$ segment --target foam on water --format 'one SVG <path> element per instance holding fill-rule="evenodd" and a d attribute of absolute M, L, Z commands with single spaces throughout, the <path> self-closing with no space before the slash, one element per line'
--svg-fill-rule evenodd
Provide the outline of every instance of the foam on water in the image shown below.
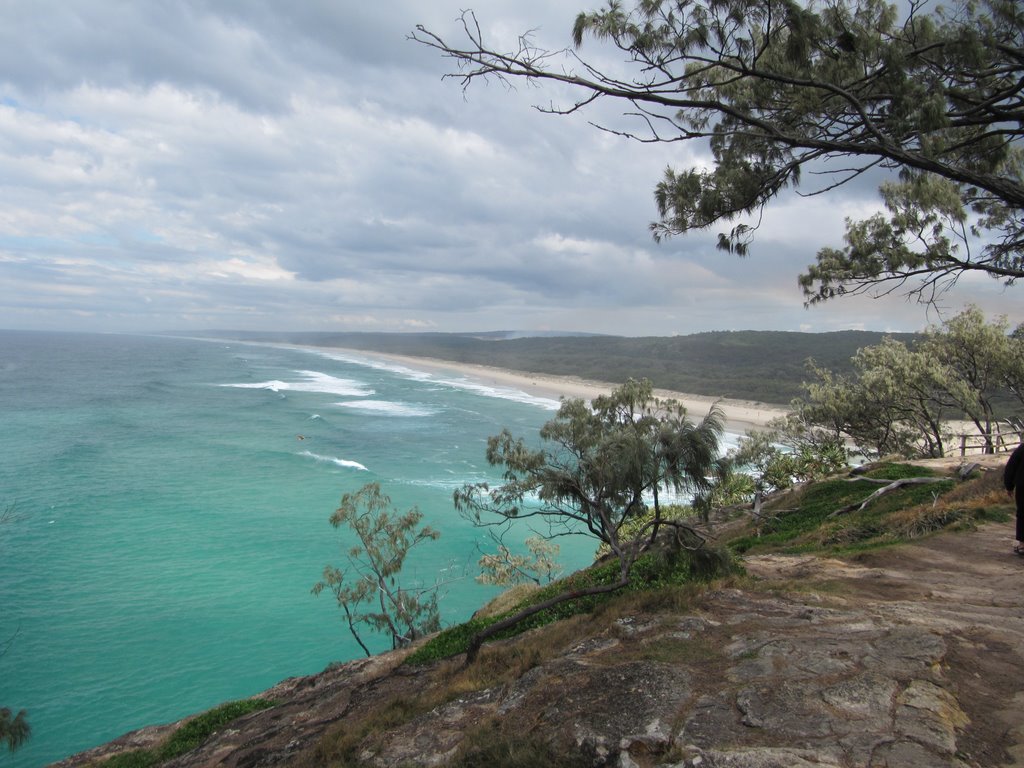
<path fill-rule="evenodd" d="M 506 400 L 538 407 L 552 411 L 556 410 L 561 406 L 558 399 L 533 395 L 516 388 L 485 384 L 468 377 L 453 377 L 417 370 L 404 365 L 376 358 L 360 356 L 352 353 L 328 352 L 311 348 L 309 351 L 327 358 L 390 373 L 415 381 L 435 384 L 439 386 L 462 390 L 486 397 Z M 436 361 L 436 364 L 443 366 L 443 361 Z"/>
<path fill-rule="evenodd" d="M 437 409 L 427 406 L 377 400 L 360 400 L 356 401 L 346 401 L 334 403 L 338 406 L 363 412 L 390 416 L 407 417 L 427 417 L 438 413 Z"/>
<path fill-rule="evenodd" d="M 434 377 L 428 372 L 411 368 L 407 366 L 378 358 L 361 356 L 354 353 L 346 353 L 335 351 L 327 351 L 315 348 L 305 348 L 310 352 L 328 359 L 355 365 L 393 374 L 414 381 L 430 381 Z"/>
<path fill-rule="evenodd" d="M 561 404 L 558 399 L 533 395 L 518 389 L 493 385 L 488 385 L 468 379 L 457 378 L 455 379 L 437 379 L 439 384 L 463 390 L 486 397 L 508 400 L 515 402 L 538 407 L 550 411 L 557 411 Z"/>
<path fill-rule="evenodd" d="M 246 389 L 262 389 L 271 391 L 275 393 L 292 388 L 289 383 L 277 380 L 254 383 L 240 383 L 224 384 L 218 385 L 224 387 L 230 387 Z"/>
<path fill-rule="evenodd" d="M 354 397 L 374 395 L 374 390 L 359 382 L 349 379 L 343 379 L 322 372 L 307 370 L 299 370 L 294 372 L 299 376 L 299 380 L 289 382 L 278 380 L 250 383 L 233 383 L 223 384 L 219 386 L 247 389 L 263 389 L 275 392 L 287 391 L 330 394 L 342 396 Z"/>
<path fill-rule="evenodd" d="M 367 467 L 356 461 L 327 456 L 318 455 L 310 451 L 301 451 L 298 455 L 314 459 L 319 462 L 329 463 L 341 467 L 354 469 L 364 471 L 368 471 Z"/>

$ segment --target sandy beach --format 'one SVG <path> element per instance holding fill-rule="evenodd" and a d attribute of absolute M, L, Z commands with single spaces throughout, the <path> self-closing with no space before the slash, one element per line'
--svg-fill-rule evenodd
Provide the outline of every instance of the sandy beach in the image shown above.
<path fill-rule="evenodd" d="M 460 363 L 432 358 L 418 357 L 337 348 L 337 351 L 398 363 L 412 369 L 433 373 L 457 374 L 486 385 L 516 389 L 531 395 L 556 400 L 563 398 L 582 398 L 589 401 L 612 390 L 615 384 L 570 377 L 531 373 L 480 365 Z M 725 414 L 726 430 L 736 434 L 765 428 L 768 422 L 788 412 L 780 406 L 748 401 L 720 399 L 658 389 L 654 391 L 658 397 L 675 399 L 684 405 L 691 420 L 699 420 L 705 416 L 716 401 Z"/>

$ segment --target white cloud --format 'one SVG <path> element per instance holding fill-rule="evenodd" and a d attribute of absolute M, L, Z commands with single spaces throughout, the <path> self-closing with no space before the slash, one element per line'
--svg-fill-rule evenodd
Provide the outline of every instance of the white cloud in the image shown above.
<path fill-rule="evenodd" d="M 715 253 L 713 231 L 655 245 L 646 228 L 655 215 L 652 192 L 666 165 L 708 165 L 707 152 L 697 144 L 643 145 L 592 128 L 589 118 L 637 128 L 613 102 L 597 103 L 584 115 L 542 115 L 533 104 L 570 103 L 570 90 L 476 83 L 464 95 L 457 81 L 440 79 L 451 62 L 405 39 L 417 22 L 454 36 L 460 7 L 443 2 L 348 6 L 314 0 L 295 5 L 204 0 L 186 3 L 109 5 L 81 0 L 16 0 L 5 4 L 0 32 L 0 326 L 116 330 L 217 327 L 257 328 L 474 330 L 503 328 L 583 330 L 631 334 L 671 334 L 726 327 L 787 328 L 920 327 L 929 320 L 915 304 L 853 300 L 806 312 L 795 279 L 819 247 L 841 237 L 843 215 L 860 215 L 878 205 L 870 184 L 814 199 L 787 198 L 769 210 L 750 260 Z M 478 13 L 485 33 L 508 48 L 530 27 L 540 45 L 567 45 L 575 7 L 532 0 L 503 2 Z M 992 281 L 965 280 L 963 293 L 1020 320 L 1020 308 Z M 614 68 L 619 59 L 589 40 L 582 53 Z"/>

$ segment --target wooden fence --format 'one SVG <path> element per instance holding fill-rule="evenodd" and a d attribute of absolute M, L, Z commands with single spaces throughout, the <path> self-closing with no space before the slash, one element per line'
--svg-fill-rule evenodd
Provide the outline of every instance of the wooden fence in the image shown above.
<path fill-rule="evenodd" d="M 1011 452 L 1024 440 L 1024 429 L 1018 424 L 1008 424 L 996 423 L 991 437 L 994 453 Z M 958 435 L 960 443 L 960 456 L 986 453 L 986 441 L 983 435 L 976 433 Z"/>

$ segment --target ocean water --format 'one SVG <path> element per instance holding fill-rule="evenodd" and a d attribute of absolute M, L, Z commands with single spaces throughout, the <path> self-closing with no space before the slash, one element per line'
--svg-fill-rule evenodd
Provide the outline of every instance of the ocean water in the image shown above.
<path fill-rule="evenodd" d="M 0 765 L 40 766 L 145 725 L 167 722 L 231 699 L 252 695 L 287 677 L 318 672 L 331 662 L 361 655 L 330 596 L 309 594 L 327 563 L 340 563 L 344 536 L 327 522 L 343 494 L 376 480 L 401 511 L 416 505 L 442 537 L 413 553 L 402 578 L 430 583 L 451 578 L 440 605 L 445 623 L 462 620 L 496 591 L 472 580 L 484 536 L 453 511 L 451 491 L 466 482 L 498 477 L 484 460 L 485 439 L 507 425 L 517 434 L 534 435 L 558 403 L 475 383 L 459 376 L 425 373 L 359 356 L 281 347 L 170 338 L 0 332 L 0 512 L 7 512 L 0 534 L 0 706 L 27 710 L 34 735 L 21 751 L 0 755 Z M 593 544 L 584 540 L 563 541 L 563 563 L 578 568 L 592 556 Z M 379 636 L 369 642 L 375 651 L 389 647 Z"/>
<path fill-rule="evenodd" d="M 340 564 L 349 538 L 327 522 L 343 494 L 378 481 L 400 511 L 416 505 L 442 537 L 413 551 L 401 578 L 413 582 L 447 581 L 440 606 L 445 624 L 465 619 L 498 590 L 475 583 L 480 548 L 491 550 L 485 534 L 456 514 L 451 491 L 465 483 L 500 479 L 484 458 L 486 438 L 506 427 L 529 438 L 552 416 L 559 403 L 442 372 L 426 373 L 356 353 L 168 337 L 0 332 L 0 515 L 0 702 L 0 706 L 27 710 L 34 736 L 18 753 L 0 755 L 0 765 L 41 766 L 146 725 L 162 723 L 264 690 L 286 677 L 316 673 L 330 662 L 361 656 L 330 594 L 310 595 L 326 564 Z M 569 571 L 589 563 L 596 546 L 586 538 L 562 539 L 560 560 Z M 374 652 L 389 648 L 386 638 L 368 637 Z M 512 538 L 512 544 L 531 535 L 524 526 Z"/>

